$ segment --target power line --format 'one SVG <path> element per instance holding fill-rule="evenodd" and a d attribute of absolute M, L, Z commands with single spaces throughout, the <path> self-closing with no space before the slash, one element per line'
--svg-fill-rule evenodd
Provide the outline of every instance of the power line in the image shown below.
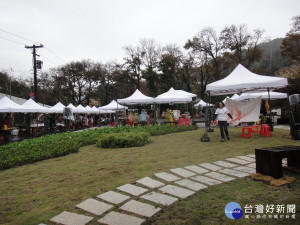
<path fill-rule="evenodd" d="M 31 42 L 38 43 L 38 42 L 32 40 L 27 38 L 25 38 L 21 36 L 7 31 L 0 28 L 1 31 L 9 34 L 17 37 Z"/>
<path fill-rule="evenodd" d="M 4 59 L 4 60 L 12 62 L 18 64 L 28 67 L 26 66 L 29 66 L 22 63 L 9 59 L 5 58 L 1 56 L 0 55 L 0 59 Z"/>
<path fill-rule="evenodd" d="M 19 42 L 6 38 L 0 36 L 0 38 L 5 40 L 13 42 L 21 45 L 26 45 L 23 43 Z"/>
<path fill-rule="evenodd" d="M 60 57 L 55 53 L 47 47 L 44 48 L 47 50 L 59 59 L 65 63 L 67 63 L 65 60 Z"/>
<path fill-rule="evenodd" d="M 58 66 L 57 63 L 56 63 L 48 58 L 42 55 L 39 56 L 42 58 L 44 58 L 52 63 L 53 65 Z"/>

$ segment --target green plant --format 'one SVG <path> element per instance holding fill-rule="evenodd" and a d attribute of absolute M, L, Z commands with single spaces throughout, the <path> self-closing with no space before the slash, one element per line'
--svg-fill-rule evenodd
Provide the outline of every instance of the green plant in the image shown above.
<path fill-rule="evenodd" d="M 119 148 L 136 147 L 143 146 L 149 143 L 149 133 L 145 132 L 130 132 L 128 133 L 121 133 L 105 134 L 101 136 L 96 143 L 98 147 L 105 148 Z"/>
<path fill-rule="evenodd" d="M 70 132 L 48 135 L 32 139 L 28 139 L 23 141 L 9 144 L 0 147 L 0 170 L 6 169 L 43 160 L 57 157 L 77 152 L 80 147 L 95 144 L 99 138 L 103 136 L 103 135 L 121 133 L 135 133 L 146 132 L 153 136 L 161 135 L 171 133 L 197 129 L 197 126 L 191 126 L 183 127 L 175 126 L 171 127 L 166 125 L 161 126 L 157 125 L 155 126 L 127 127 L 128 126 L 121 127 L 109 128 L 86 130 L 78 132 Z M 138 144 L 144 142 L 139 140 L 131 142 L 139 142 L 134 146 L 143 146 Z M 131 147 L 128 143 L 125 146 L 126 140 L 123 141 L 124 146 Z M 129 139 L 133 137 L 128 137 Z"/>

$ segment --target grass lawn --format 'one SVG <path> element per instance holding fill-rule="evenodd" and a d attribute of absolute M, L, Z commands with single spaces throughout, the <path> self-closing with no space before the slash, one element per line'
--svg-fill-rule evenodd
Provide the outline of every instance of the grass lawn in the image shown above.
<path fill-rule="evenodd" d="M 74 210 L 75 205 L 90 197 L 94 198 L 105 191 L 112 190 L 121 185 L 134 182 L 139 179 L 146 176 L 152 177 L 155 172 L 169 171 L 169 169 L 207 162 L 212 162 L 240 155 L 253 154 L 256 147 L 262 147 L 284 145 L 300 145 L 300 142 L 288 138 L 289 131 L 277 129 L 273 132 L 273 137 L 265 138 L 254 134 L 252 139 L 240 139 L 241 128 L 229 128 L 231 140 L 221 144 L 218 127 L 213 133 L 209 133 L 212 142 L 204 143 L 199 141 L 204 132 L 204 128 L 198 130 L 153 137 L 151 137 L 152 142 L 144 147 L 117 149 L 101 149 L 93 145 L 81 148 L 78 153 L 6 170 L 0 172 L 0 224 L 38 224 L 42 222 L 50 224 L 47 220 L 64 211 L 79 212 L 78 208 Z M 160 213 L 149 220 L 148 224 L 205 224 L 232 223 L 224 214 L 224 206 L 231 201 L 236 201 L 242 205 L 249 204 L 297 204 L 296 208 L 298 212 L 296 216 L 299 225 L 300 213 L 300 176 L 291 172 L 290 176 L 296 177 L 297 181 L 289 186 L 279 187 L 271 187 L 262 182 L 255 182 L 247 178 L 216 186 L 210 187 L 185 200 L 163 209 L 163 213 Z M 282 224 L 284 220 L 267 220 L 262 223 L 258 220 L 257 224 L 266 224 L 270 222 L 274 224 Z M 290 220 L 285 224 L 297 224 Z M 91 224 L 98 224 L 95 219 Z M 244 219 L 238 222 L 245 224 Z M 256 223 L 249 220 L 249 224 Z"/>

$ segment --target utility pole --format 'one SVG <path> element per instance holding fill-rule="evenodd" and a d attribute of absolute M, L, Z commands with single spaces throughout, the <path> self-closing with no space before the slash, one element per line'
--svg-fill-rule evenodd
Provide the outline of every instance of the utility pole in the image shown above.
<path fill-rule="evenodd" d="M 36 50 L 38 48 L 42 48 L 44 47 L 42 44 L 40 45 L 25 46 L 25 48 L 30 49 L 32 49 L 33 58 L 33 62 L 34 76 L 34 89 L 35 101 L 37 101 L 37 70 L 36 55 L 37 57 Z"/>

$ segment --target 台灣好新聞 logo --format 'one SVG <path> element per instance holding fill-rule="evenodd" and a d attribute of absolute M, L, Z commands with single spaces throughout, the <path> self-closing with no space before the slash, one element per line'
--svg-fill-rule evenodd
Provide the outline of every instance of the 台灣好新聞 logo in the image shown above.
<path fill-rule="evenodd" d="M 234 202 L 232 202 L 228 203 L 225 207 L 225 214 L 228 218 L 233 219 L 238 219 L 242 218 L 243 214 L 242 208 L 241 207 L 238 203 Z"/>

